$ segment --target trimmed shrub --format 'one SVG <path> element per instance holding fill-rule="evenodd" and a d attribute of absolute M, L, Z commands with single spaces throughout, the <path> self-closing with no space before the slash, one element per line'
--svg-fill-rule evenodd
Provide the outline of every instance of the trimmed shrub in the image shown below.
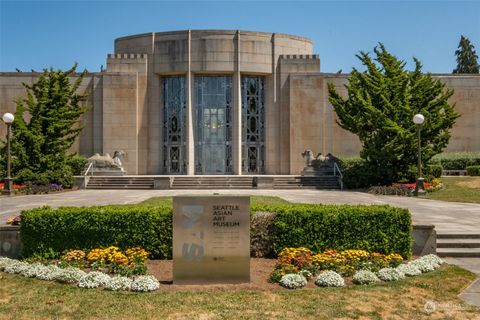
<path fill-rule="evenodd" d="M 425 168 L 425 173 L 426 175 L 429 179 L 430 180 L 433 178 L 440 178 L 442 174 L 443 169 L 442 165 L 438 164 L 428 164 Z"/>
<path fill-rule="evenodd" d="M 476 166 L 468 166 L 466 167 L 467 173 L 467 175 L 472 176 L 480 176 L 480 165 Z"/>
<path fill-rule="evenodd" d="M 388 206 L 368 206 L 297 204 L 266 206 L 257 206 L 251 211 L 277 212 L 274 222 L 273 240 L 272 249 L 276 255 L 284 248 L 291 247 L 305 247 L 315 252 L 322 252 L 327 249 L 344 250 L 353 248 L 365 250 L 369 252 L 377 252 L 385 254 L 394 253 L 407 257 L 411 256 L 411 216 L 407 209 L 395 208 Z"/>
<path fill-rule="evenodd" d="M 405 257 L 411 256 L 411 216 L 408 210 L 386 206 L 312 205 L 314 204 L 287 204 L 283 205 L 253 205 L 250 212 L 264 212 L 259 215 L 254 215 L 252 227 L 259 230 L 252 230 L 252 255 L 266 255 L 277 254 L 285 247 L 305 247 L 319 253 L 327 249 L 344 250 L 354 248 L 386 254 L 397 253 Z M 127 206 L 62 207 L 57 209 L 46 207 L 22 211 L 21 236 L 23 257 L 38 256 L 56 258 L 69 249 L 83 249 L 87 250 L 115 245 L 124 250 L 129 247 L 140 247 L 150 252 L 150 258 L 163 259 L 172 257 L 172 208 L 167 206 L 153 207 Z M 265 214 L 273 211 L 276 214 Z"/>
<path fill-rule="evenodd" d="M 359 157 L 349 158 L 341 159 L 340 164 L 343 176 L 343 182 L 345 187 L 350 189 L 363 188 L 371 186 L 373 177 L 371 172 L 368 168 L 364 160 Z"/>
<path fill-rule="evenodd" d="M 444 170 L 465 170 L 467 166 L 476 166 L 480 165 L 480 152 L 452 152 L 450 153 L 445 153 L 439 154 L 435 156 L 431 159 L 430 163 L 435 164 L 441 164 Z"/>
<path fill-rule="evenodd" d="M 44 207 L 21 212 L 22 221 L 21 226 L 22 256 L 27 257 L 36 255 L 41 256 L 51 255 L 52 251 L 58 258 L 62 252 L 73 248 L 90 249 L 115 245 L 122 249 L 138 246 L 150 252 L 152 258 L 164 259 L 172 257 L 172 209 L 167 207 L 112 206 L 92 207 L 63 207 L 56 209 Z"/>
<path fill-rule="evenodd" d="M 410 196 L 411 194 L 411 189 L 403 185 L 399 184 L 395 184 L 391 186 L 375 186 L 371 187 L 368 189 L 368 193 L 378 195 L 393 195 L 406 196 Z"/>
<path fill-rule="evenodd" d="M 67 158 L 67 164 L 71 167 L 73 175 L 81 175 L 85 169 L 86 166 L 88 162 L 88 160 L 86 157 L 78 155 L 73 155 Z"/>
<path fill-rule="evenodd" d="M 250 249 L 252 257 L 272 257 L 274 254 L 272 248 L 273 240 L 272 238 L 274 225 L 273 222 L 275 221 L 276 215 L 275 213 L 267 212 L 253 212 L 251 219 L 251 235 L 250 239 L 251 243 Z"/>

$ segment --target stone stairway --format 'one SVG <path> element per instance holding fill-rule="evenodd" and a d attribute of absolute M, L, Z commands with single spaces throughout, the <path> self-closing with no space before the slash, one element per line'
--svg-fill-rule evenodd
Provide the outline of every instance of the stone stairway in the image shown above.
<path fill-rule="evenodd" d="M 340 189 L 340 185 L 338 177 L 332 176 L 311 177 L 297 176 L 231 176 L 170 176 L 171 183 L 169 189 L 254 189 L 258 188 L 269 189 Z M 167 178 L 167 186 L 169 176 L 91 176 L 86 186 L 87 189 L 154 189 L 155 182 L 155 178 L 161 177 L 163 179 Z"/>
<path fill-rule="evenodd" d="M 276 189 L 333 189 L 340 189 L 340 184 L 337 176 L 328 176 L 315 177 L 293 176 L 287 176 L 283 177 L 279 176 L 274 178 L 273 188 Z"/>
<path fill-rule="evenodd" d="M 85 189 L 154 189 L 154 177 L 132 176 L 94 176 L 90 177 L 89 181 Z"/>
<path fill-rule="evenodd" d="M 464 233 L 437 233 L 437 254 L 441 257 L 480 257 L 480 234 Z"/>
<path fill-rule="evenodd" d="M 180 177 L 178 176 L 174 178 L 170 189 L 249 189 L 253 188 L 253 177 L 249 176 L 205 176 L 188 176 Z"/>

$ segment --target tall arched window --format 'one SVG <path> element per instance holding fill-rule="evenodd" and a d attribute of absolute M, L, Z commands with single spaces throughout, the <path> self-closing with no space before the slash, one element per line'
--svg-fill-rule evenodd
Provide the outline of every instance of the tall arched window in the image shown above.
<path fill-rule="evenodd" d="M 245 174 L 260 174 L 264 173 L 265 161 L 265 129 L 264 125 L 265 119 L 265 108 L 264 77 L 254 76 L 244 76 L 242 79 L 242 172 Z"/>

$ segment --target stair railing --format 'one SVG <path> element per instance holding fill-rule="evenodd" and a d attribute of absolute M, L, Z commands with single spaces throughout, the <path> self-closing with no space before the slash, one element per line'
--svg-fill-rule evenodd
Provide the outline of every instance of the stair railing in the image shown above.
<path fill-rule="evenodd" d="M 334 162 L 334 176 L 338 176 L 337 175 L 338 172 L 339 181 L 341 190 L 343 190 L 343 175 L 340 168 L 336 162 Z"/>
<path fill-rule="evenodd" d="M 88 166 L 83 175 L 86 176 L 87 176 L 88 173 L 91 169 L 91 176 L 93 176 L 94 162 L 92 162 L 94 161 L 90 162 Z"/>

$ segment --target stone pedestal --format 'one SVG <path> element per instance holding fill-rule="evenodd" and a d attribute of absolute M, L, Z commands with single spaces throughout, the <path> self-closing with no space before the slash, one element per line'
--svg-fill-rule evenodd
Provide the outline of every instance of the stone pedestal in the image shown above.
<path fill-rule="evenodd" d="M 174 178 L 168 177 L 155 177 L 154 180 L 154 189 L 170 189 L 172 184 L 172 179 Z"/>
<path fill-rule="evenodd" d="M 437 249 L 436 240 L 436 231 L 434 225 L 413 225 L 412 236 L 414 241 L 412 250 L 414 256 L 420 256 L 430 254 L 436 254 L 436 247 Z"/>
<path fill-rule="evenodd" d="M 13 226 L 8 225 L 4 226 L 0 226 L 0 257 L 18 258 L 20 254 L 20 244 L 21 246 L 20 237 L 20 226 Z"/>

